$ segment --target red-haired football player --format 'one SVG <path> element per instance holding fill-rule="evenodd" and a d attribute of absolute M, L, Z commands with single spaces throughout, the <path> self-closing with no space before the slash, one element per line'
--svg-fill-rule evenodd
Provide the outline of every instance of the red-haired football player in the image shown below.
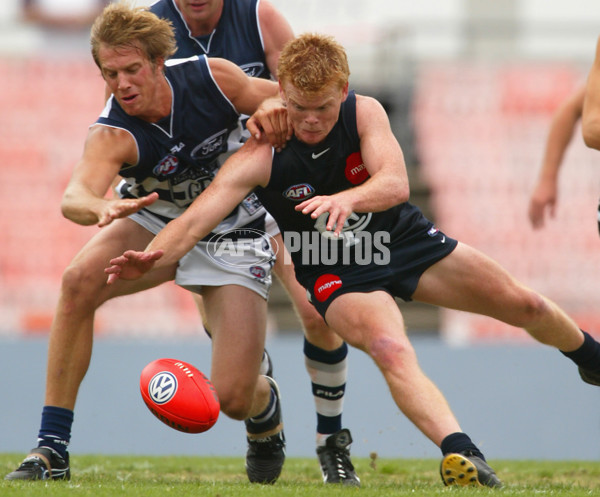
<path fill-rule="evenodd" d="M 251 139 L 225 163 L 210 186 L 194 202 L 185 213 L 162 230 L 143 253 L 132 250 L 111 261 L 112 266 L 106 269 L 110 282 L 135 278 L 174 263 L 219 222 L 232 206 L 252 190 L 274 216 L 289 244 L 298 280 L 305 287 L 313 305 L 344 340 L 369 354 L 383 373 L 398 408 L 442 451 L 441 476 L 445 484 L 498 486 L 502 485 L 480 450 L 461 428 L 442 393 L 422 372 L 404 328 L 403 318 L 394 297 L 486 315 L 526 330 L 537 341 L 555 347 L 576 363 L 583 381 L 600 386 L 600 344 L 571 320 L 555 303 L 521 284 L 488 256 L 447 236 L 426 219 L 419 209 L 409 203 L 409 183 L 402 153 L 381 103 L 348 90 L 349 69 L 344 49 L 330 37 L 306 34 L 284 46 L 278 66 L 279 87 L 296 134 L 284 149 L 277 153 L 267 141 Z M 289 190 L 299 184 L 312 195 L 298 203 L 296 190 L 288 197 Z M 358 152 L 368 174 L 363 177 L 355 159 Z"/>

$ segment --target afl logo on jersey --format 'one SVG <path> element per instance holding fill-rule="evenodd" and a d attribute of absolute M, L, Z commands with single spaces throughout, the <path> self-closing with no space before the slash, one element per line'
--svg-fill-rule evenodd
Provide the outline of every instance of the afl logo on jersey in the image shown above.
<path fill-rule="evenodd" d="M 153 174 L 157 177 L 165 177 L 174 173 L 177 171 L 179 165 L 179 161 L 177 157 L 173 155 L 169 154 L 162 159 L 153 169 Z"/>
<path fill-rule="evenodd" d="M 307 184 L 299 184 L 289 187 L 283 194 L 286 199 L 298 202 L 302 201 L 310 197 L 315 194 L 315 189 L 311 185 Z"/>
<path fill-rule="evenodd" d="M 248 76 L 253 77 L 257 77 L 263 74 L 264 70 L 264 64 L 261 62 L 254 62 L 250 63 L 239 66 L 246 74 Z"/>
<path fill-rule="evenodd" d="M 331 295 L 333 293 L 342 287 L 342 281 L 337 275 L 331 274 L 322 274 L 316 281 L 314 285 L 314 294 L 316 298 L 319 302 L 323 302 L 328 299 Z"/>
<path fill-rule="evenodd" d="M 363 183 L 369 176 L 369 174 L 363 162 L 360 152 L 355 152 L 348 156 L 346 160 L 345 175 L 349 182 L 356 185 Z"/>

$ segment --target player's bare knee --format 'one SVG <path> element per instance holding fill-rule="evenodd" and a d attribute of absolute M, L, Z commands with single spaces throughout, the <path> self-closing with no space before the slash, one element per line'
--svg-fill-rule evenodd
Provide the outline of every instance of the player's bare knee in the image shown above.
<path fill-rule="evenodd" d="M 74 300 L 81 302 L 89 299 L 91 300 L 98 291 L 101 283 L 100 278 L 92 272 L 79 265 L 71 264 L 63 271 L 61 286 L 61 295 L 63 299 Z M 102 275 L 102 282 L 104 282 L 104 278 Z"/>
<path fill-rule="evenodd" d="M 388 335 L 383 335 L 375 337 L 368 342 L 368 352 L 381 370 L 397 370 L 412 361 L 415 355 L 414 350 L 408 341 L 397 339 Z"/>
<path fill-rule="evenodd" d="M 246 395 L 232 392 L 225 392 L 222 394 L 218 392 L 221 407 L 221 411 L 229 417 L 236 420 L 243 420 L 249 417 L 253 399 Z"/>

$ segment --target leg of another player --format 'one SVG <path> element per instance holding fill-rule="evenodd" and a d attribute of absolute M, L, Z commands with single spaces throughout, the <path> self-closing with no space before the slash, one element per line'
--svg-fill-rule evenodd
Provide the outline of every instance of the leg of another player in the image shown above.
<path fill-rule="evenodd" d="M 89 366 L 92 352 L 94 319 L 96 310 L 107 300 L 117 296 L 134 293 L 172 279 L 174 274 L 174 267 L 165 269 L 136 281 L 121 280 L 110 286 L 106 285 L 106 276 L 103 270 L 109 260 L 127 249 L 143 250 L 154 235 L 128 218 L 115 221 L 98 232 L 75 257 L 63 273 L 59 299 L 50 332 L 48 351 L 45 404 L 43 409 L 37 447 L 17 470 L 7 475 L 7 479 L 68 479 L 70 474 L 67 448 L 70 441 L 74 407 L 80 386 Z"/>
<path fill-rule="evenodd" d="M 205 333 L 212 339 L 212 335 L 207 321 L 206 313 L 203 300 L 202 295 L 195 293 L 191 293 L 192 297 L 195 303 L 200 315 Z M 273 375 L 271 361 L 269 356 L 265 349 L 263 353 L 261 363 L 260 370 L 260 374 L 271 376 Z"/>
<path fill-rule="evenodd" d="M 265 339 L 266 317 L 266 301 L 256 293 L 244 287 L 236 285 L 226 285 L 221 287 L 207 286 L 203 287 L 203 298 L 207 321 L 212 337 L 212 365 L 211 380 L 217 391 L 221 404 L 221 410 L 232 419 L 242 420 L 257 414 L 266 407 L 269 397 L 269 385 L 259 375 L 259 365 Z"/>
<path fill-rule="evenodd" d="M 279 390 L 273 378 L 258 374 L 264 349 L 266 322 L 266 301 L 258 294 L 237 284 L 218 287 L 203 287 L 203 295 L 207 321 L 212 334 L 212 357 L 211 380 L 221 401 L 221 410 L 231 418 L 245 421 L 247 431 L 248 449 L 246 456 L 246 471 L 250 481 L 258 483 L 274 483 L 280 475 L 285 458 L 285 443 Z"/>
<path fill-rule="evenodd" d="M 202 295 L 194 293 L 191 293 L 192 297 L 200 315 L 205 330 L 210 338 L 211 334 L 208 328 L 207 320 Z"/>
<path fill-rule="evenodd" d="M 441 392 L 422 371 L 418 363 L 416 354 L 404 330 L 404 321 L 396 303 L 390 295 L 380 290 L 368 293 L 350 293 L 342 295 L 334 300 L 327 311 L 327 321 L 348 343 L 370 355 L 384 375 L 394 399 L 400 409 L 424 434 L 438 446 L 447 435 L 461 431 L 460 427 Z"/>
<path fill-rule="evenodd" d="M 350 293 L 341 295 L 332 302 L 326 314 L 328 324 L 347 342 L 370 355 L 384 376 L 396 404 L 412 423 L 441 449 L 444 456 L 441 467 L 443 482 L 447 484 L 501 486 L 500 482 L 493 471 L 486 463 L 483 454 L 467 435 L 462 431 L 443 394 L 421 370 L 414 350 L 405 332 L 403 318 L 395 301 L 387 292 L 376 291 L 368 293 Z"/>
<path fill-rule="evenodd" d="M 342 417 L 347 374 L 347 344 L 334 332 L 328 326 L 312 305 L 308 302 L 306 290 L 297 282 L 289 254 L 286 253 L 281 234 L 273 236 L 279 248 L 274 271 L 289 295 L 295 310 L 301 321 L 304 333 L 304 344 L 305 366 L 310 378 L 317 416 L 317 452 L 325 482 L 358 486 L 360 481 L 350 460 L 349 446 L 352 440 L 349 430 L 342 428 Z"/>
<path fill-rule="evenodd" d="M 328 327 L 323 319 L 308 301 L 306 291 L 296 280 L 292 263 L 286 264 L 280 252 L 277 258 L 274 271 L 286 290 L 301 321 L 305 337 L 304 351 L 306 368 L 311 380 L 317 415 L 317 433 L 318 441 L 323 446 L 325 438 L 341 429 L 343 404 L 347 372 L 347 347 L 344 341 Z"/>
<path fill-rule="evenodd" d="M 174 267 L 158 273 L 152 273 L 139 280 L 134 281 L 118 280 L 114 285 L 106 285 L 106 276 L 102 270 L 111 258 L 119 255 L 126 249 L 142 250 L 152 239 L 154 235 L 138 224 L 128 219 L 114 221 L 97 233 L 74 258 L 63 273 L 59 299 L 50 333 L 48 352 L 47 381 L 45 403 L 50 405 L 73 409 L 80 384 L 87 371 L 91 357 L 95 311 L 106 301 L 114 297 L 134 293 L 157 285 L 174 277 Z"/>
<path fill-rule="evenodd" d="M 582 378 L 589 383 L 600 386 L 600 344 L 588 334 L 581 331 L 573 320 L 553 302 L 521 284 L 497 263 L 482 253 L 467 245 L 459 243 L 456 249 L 448 256 L 432 266 L 424 273 L 413 296 L 414 299 L 450 308 L 486 315 L 514 326 L 523 328 L 535 339 L 541 343 L 555 347 L 577 364 Z"/>

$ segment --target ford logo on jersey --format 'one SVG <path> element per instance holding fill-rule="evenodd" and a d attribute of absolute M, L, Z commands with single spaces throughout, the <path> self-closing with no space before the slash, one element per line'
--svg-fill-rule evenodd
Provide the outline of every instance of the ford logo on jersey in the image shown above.
<path fill-rule="evenodd" d="M 315 189 L 311 185 L 307 184 L 298 184 L 290 187 L 283 193 L 284 197 L 290 200 L 298 202 L 306 199 L 310 197 L 315 194 Z"/>
<path fill-rule="evenodd" d="M 165 177 L 175 172 L 178 168 L 179 162 L 177 157 L 173 155 L 169 154 L 162 159 L 153 169 L 153 174 L 157 177 Z"/>
<path fill-rule="evenodd" d="M 239 66 L 246 74 L 248 76 L 253 77 L 257 77 L 264 73 L 264 64 L 260 62 L 254 62 L 250 63 Z"/>
<path fill-rule="evenodd" d="M 226 141 L 229 132 L 228 129 L 223 129 L 206 139 L 194 148 L 191 153 L 192 158 L 197 159 L 203 159 L 210 156 L 219 154 L 226 151 L 227 147 Z"/>

